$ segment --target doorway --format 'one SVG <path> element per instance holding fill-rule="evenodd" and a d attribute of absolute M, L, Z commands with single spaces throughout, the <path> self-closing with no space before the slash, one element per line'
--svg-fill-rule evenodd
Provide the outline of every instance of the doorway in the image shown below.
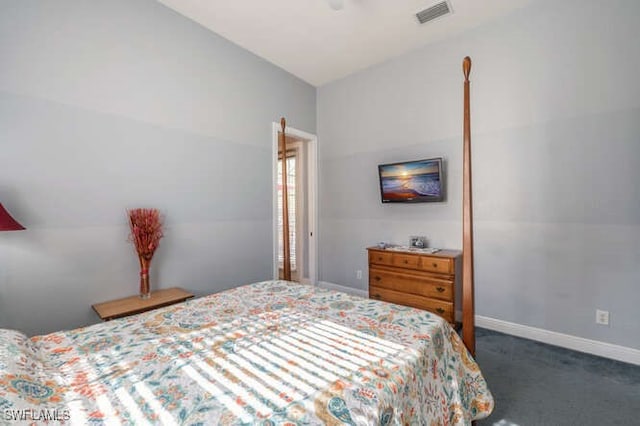
<path fill-rule="evenodd" d="M 285 130 L 286 135 L 287 189 L 288 194 L 291 277 L 292 281 L 308 284 L 315 284 L 317 280 L 317 225 L 316 221 L 317 213 L 317 140 L 316 136 L 287 126 Z M 274 209 L 273 238 L 274 242 L 273 273 L 274 279 L 280 279 L 282 275 L 283 260 L 282 199 L 282 157 L 279 153 L 278 141 L 281 136 L 281 128 L 279 123 L 273 123 L 273 203 Z"/>

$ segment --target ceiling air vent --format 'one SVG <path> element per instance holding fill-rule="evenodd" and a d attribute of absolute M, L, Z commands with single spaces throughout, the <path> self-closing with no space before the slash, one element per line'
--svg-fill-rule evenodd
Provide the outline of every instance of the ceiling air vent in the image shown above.
<path fill-rule="evenodd" d="M 448 14 L 452 11 L 448 2 L 446 1 L 442 1 L 426 9 L 416 13 L 416 17 L 421 24 L 431 21 L 437 18 Z"/>

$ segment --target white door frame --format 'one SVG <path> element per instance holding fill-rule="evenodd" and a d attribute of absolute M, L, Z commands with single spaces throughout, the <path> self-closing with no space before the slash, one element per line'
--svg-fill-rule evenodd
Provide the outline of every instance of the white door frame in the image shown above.
<path fill-rule="evenodd" d="M 308 200 L 309 203 L 307 212 L 309 221 L 308 228 L 309 236 L 309 277 L 313 286 L 317 283 L 318 260 L 317 215 L 318 198 L 317 141 L 317 136 L 291 127 L 287 126 L 284 131 L 288 135 L 303 139 L 308 142 L 307 159 L 307 164 Z M 281 130 L 280 123 L 273 122 L 272 127 L 272 176 L 273 226 L 273 280 L 279 279 L 278 260 L 278 203 L 277 178 L 279 141 L 278 134 Z"/>

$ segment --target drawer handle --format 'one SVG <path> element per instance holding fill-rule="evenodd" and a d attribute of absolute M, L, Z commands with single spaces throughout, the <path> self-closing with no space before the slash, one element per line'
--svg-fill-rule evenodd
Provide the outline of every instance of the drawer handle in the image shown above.
<path fill-rule="evenodd" d="M 442 314 L 446 311 L 442 308 L 437 308 L 436 311 L 438 314 Z"/>
<path fill-rule="evenodd" d="M 378 281 L 382 280 L 381 279 L 381 277 L 379 276 L 375 276 L 375 280 Z"/>
<path fill-rule="evenodd" d="M 384 259 L 382 257 L 378 257 L 378 260 L 381 261 Z"/>
<path fill-rule="evenodd" d="M 436 268 L 438 267 L 437 263 L 432 263 L 432 265 L 435 269 Z"/>
<path fill-rule="evenodd" d="M 408 264 L 409 262 L 406 258 L 404 261 L 405 264 Z"/>
<path fill-rule="evenodd" d="M 445 288 L 441 287 L 437 287 L 436 290 L 441 293 L 445 291 Z"/>

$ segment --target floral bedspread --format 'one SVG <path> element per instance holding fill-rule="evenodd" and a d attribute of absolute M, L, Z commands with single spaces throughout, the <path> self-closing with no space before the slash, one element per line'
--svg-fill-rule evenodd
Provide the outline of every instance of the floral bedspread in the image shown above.
<path fill-rule="evenodd" d="M 279 425 L 368 425 L 381 424 L 461 425 L 490 415 L 494 402 L 480 371 L 455 332 L 444 320 L 428 312 L 353 296 L 316 287 L 280 281 L 266 281 L 237 288 L 135 316 L 78 329 L 29 338 L 13 330 L 0 330 L 0 423 L 100 424 Z"/>

